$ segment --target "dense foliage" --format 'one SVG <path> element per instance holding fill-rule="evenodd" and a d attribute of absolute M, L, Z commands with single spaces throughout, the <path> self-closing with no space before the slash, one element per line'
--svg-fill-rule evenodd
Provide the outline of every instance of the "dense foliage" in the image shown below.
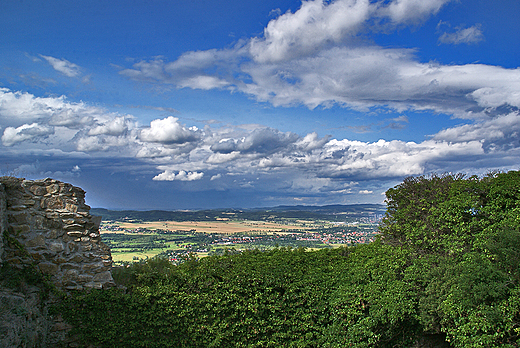
<path fill-rule="evenodd" d="M 268 251 L 251 251 L 210 257 L 199 260 L 191 258 L 177 267 L 160 258 L 116 270 L 113 275 L 127 290 L 116 289 L 78 294 L 67 299 L 58 310 L 77 328 L 75 332 L 83 341 L 106 347 L 410 347 L 426 337 L 439 337 L 452 347 L 518 347 L 520 330 L 520 171 L 489 175 L 482 178 L 451 175 L 410 178 L 387 192 L 388 211 L 381 227 L 381 238 L 374 243 L 347 248 L 307 251 L 300 249 L 281 248 Z"/>
<path fill-rule="evenodd" d="M 410 251 L 409 265 L 403 274 L 417 287 L 418 301 L 416 311 L 422 330 L 445 333 L 455 347 L 517 347 L 520 329 L 520 172 L 515 172 L 491 174 L 482 178 L 475 177 L 465 178 L 461 175 L 454 175 L 408 178 L 400 185 L 387 192 L 388 210 L 381 229 L 386 243 L 405 248 Z"/>

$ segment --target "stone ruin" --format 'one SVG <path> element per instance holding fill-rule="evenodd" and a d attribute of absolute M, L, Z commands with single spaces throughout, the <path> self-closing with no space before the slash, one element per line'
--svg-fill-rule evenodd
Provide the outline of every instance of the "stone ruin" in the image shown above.
<path fill-rule="evenodd" d="M 115 286 L 111 271 L 112 259 L 110 250 L 101 240 L 99 229 L 101 218 L 89 214 L 90 207 L 84 203 L 85 192 L 80 188 L 51 179 L 37 180 L 28 180 L 11 177 L 0 177 L 0 263 L 15 269 L 41 271 L 58 290 L 65 294 L 84 289 L 102 289 Z M 56 317 L 49 315 L 49 308 L 58 299 L 54 296 L 42 296 L 42 288 L 25 283 L 22 287 L 0 286 L 0 347 L 40 348 L 77 347 L 77 343 L 67 334 L 71 328 L 60 316 Z M 8 283 L 10 279 L 0 279 L 0 283 Z"/>
<path fill-rule="evenodd" d="M 17 241 L 24 249 L 8 247 L 5 239 L 1 245 L 1 260 L 6 261 L 12 265 L 23 265 L 29 262 L 34 263 L 42 273 L 49 275 L 52 282 L 60 289 L 69 290 L 88 288 L 101 288 L 115 285 L 111 273 L 112 260 L 110 250 L 101 240 L 99 229 L 101 217 L 89 215 L 90 207 L 86 205 L 84 200 L 85 192 L 77 187 L 51 179 L 39 180 L 34 181 L 3 176 L 0 180 L 0 228 Z"/>
<path fill-rule="evenodd" d="M 0 177 L 0 228 L 4 239 L 0 245 L 0 261 L 6 261 L 13 266 L 33 263 L 43 273 L 48 275 L 57 288 L 68 291 L 89 288 L 103 288 L 115 285 L 111 272 L 112 260 L 110 250 L 101 240 L 99 229 L 101 217 L 89 215 L 90 207 L 84 203 L 85 191 L 72 185 L 51 179 L 37 180 L 28 180 L 11 177 Z M 5 235 L 14 240 L 24 248 L 13 248 L 5 239 Z"/>

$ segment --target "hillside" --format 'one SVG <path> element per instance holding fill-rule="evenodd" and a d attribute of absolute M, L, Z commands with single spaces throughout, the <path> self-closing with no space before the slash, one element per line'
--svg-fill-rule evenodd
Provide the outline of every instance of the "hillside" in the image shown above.
<path fill-rule="evenodd" d="M 102 216 L 103 220 L 113 220 L 117 221 L 125 219 L 143 221 L 212 221 L 223 216 L 241 220 L 254 220 L 258 221 L 265 220 L 273 221 L 274 220 L 287 218 L 320 220 L 331 221 L 347 221 L 350 219 L 358 219 L 361 217 L 368 217 L 372 215 L 380 215 L 384 214 L 386 207 L 380 204 L 356 204 L 353 205 L 302 206 L 304 205 L 292 206 L 281 206 L 269 208 L 247 209 L 225 209 L 182 211 L 175 211 L 153 210 L 147 211 L 125 210 L 111 210 L 100 208 L 92 208 L 90 212 L 94 215 Z"/>
<path fill-rule="evenodd" d="M 387 191 L 387 212 L 380 227 L 381 237 L 373 243 L 311 252 L 304 249 L 278 248 L 267 251 L 251 250 L 240 253 L 231 251 L 223 255 L 200 259 L 188 257 L 180 265 L 173 265 L 166 260 L 154 259 L 113 270 L 114 278 L 124 289 L 78 293 L 67 300 L 56 310 L 76 328 L 74 332 L 83 343 L 104 347 L 267 347 L 443 347 L 466 348 L 488 347 L 515 348 L 520 344 L 520 171 L 488 175 L 482 178 L 451 175 L 409 178 L 399 185 Z"/>

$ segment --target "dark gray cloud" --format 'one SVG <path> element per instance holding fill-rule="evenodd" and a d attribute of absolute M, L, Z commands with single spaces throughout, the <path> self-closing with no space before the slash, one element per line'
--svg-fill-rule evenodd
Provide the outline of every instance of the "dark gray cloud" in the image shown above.
<path fill-rule="evenodd" d="M 269 154 L 288 147 L 301 138 L 296 134 L 288 132 L 284 133 L 271 128 L 260 128 L 253 131 L 240 139 L 224 139 L 211 146 L 211 150 L 220 153 L 230 153 L 234 151 L 239 151 L 246 154 L 250 153 Z"/>
<path fill-rule="evenodd" d="M 228 154 L 234 151 L 237 151 L 237 141 L 234 139 L 221 139 L 218 143 L 211 145 L 210 149 L 215 152 L 221 153 L 224 154 Z"/>

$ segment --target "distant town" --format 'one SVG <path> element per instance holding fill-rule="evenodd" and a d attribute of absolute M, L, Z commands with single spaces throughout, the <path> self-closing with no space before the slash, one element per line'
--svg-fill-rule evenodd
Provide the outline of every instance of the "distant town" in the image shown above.
<path fill-rule="evenodd" d="M 378 233 L 378 226 L 384 215 L 385 206 L 369 205 L 305 207 L 285 207 L 253 211 L 229 210 L 182 212 L 165 212 L 161 211 L 145 212 L 130 211 L 126 212 L 93 209 L 95 214 L 101 215 L 103 219 L 101 226 L 102 239 L 111 249 L 115 263 L 133 262 L 157 256 L 168 258 L 171 262 L 178 263 L 189 257 L 202 257 L 254 249 L 265 250 L 277 247 L 305 248 L 312 249 L 336 247 L 374 241 Z"/>

